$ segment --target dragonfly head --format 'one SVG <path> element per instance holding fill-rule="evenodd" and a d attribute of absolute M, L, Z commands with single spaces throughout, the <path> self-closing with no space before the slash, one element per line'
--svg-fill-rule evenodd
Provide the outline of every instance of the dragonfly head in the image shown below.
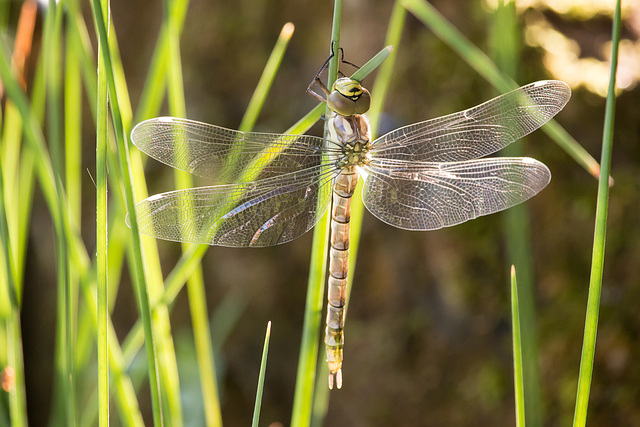
<path fill-rule="evenodd" d="M 327 98 L 328 107 L 333 111 L 344 116 L 351 116 L 357 114 L 364 114 L 369 110 L 371 98 L 369 91 L 361 86 L 360 82 L 346 77 L 341 77 L 334 82 L 331 92 Z"/>

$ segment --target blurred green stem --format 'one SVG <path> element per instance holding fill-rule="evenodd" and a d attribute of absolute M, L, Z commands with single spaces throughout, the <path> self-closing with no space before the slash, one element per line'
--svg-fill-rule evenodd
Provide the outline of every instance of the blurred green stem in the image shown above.
<path fill-rule="evenodd" d="M 302 339 L 298 364 L 292 416 L 292 426 L 310 426 L 313 401 L 313 395 L 319 351 L 319 342 L 324 292 L 324 285 L 326 274 L 330 215 L 326 212 L 314 228 L 313 240 L 306 300 Z M 340 39 L 342 0 L 335 0 L 331 40 L 330 53 L 335 53 L 329 63 L 327 79 L 327 87 L 331 88 L 337 76 L 339 57 L 337 53 L 340 46 Z"/>
<path fill-rule="evenodd" d="M 59 388 L 55 401 L 52 422 L 64 422 L 67 426 L 74 426 L 76 422 L 75 405 L 74 363 L 75 345 L 73 291 L 69 276 L 69 260 L 67 251 L 68 247 L 64 227 L 56 226 L 57 248 L 58 300 L 58 319 L 56 343 L 56 383 Z M 60 196 L 64 194 L 63 186 L 65 181 L 64 152 L 60 111 L 62 103 L 61 82 L 61 55 L 62 9 L 54 0 L 50 0 L 45 18 L 44 33 L 43 56 L 47 70 L 46 76 L 47 98 L 47 138 L 51 153 L 51 158 L 55 179 L 56 192 Z M 61 219 L 66 217 L 67 203 L 61 197 L 57 203 L 58 215 Z"/>
<path fill-rule="evenodd" d="M 523 398 L 526 409 L 526 425 L 534 427 L 543 426 L 543 413 L 538 364 L 537 333 L 535 307 L 535 300 L 532 253 L 531 248 L 529 212 L 526 204 L 519 204 L 503 212 L 503 232 L 506 243 L 508 263 L 518 268 L 517 299 L 519 310 L 519 336 L 521 348 L 524 393 Z M 504 75 L 517 80 L 517 66 L 520 48 L 520 42 L 516 6 L 513 0 L 500 0 L 493 16 L 491 38 L 492 54 L 496 64 Z M 521 157 L 523 153 L 523 144 L 510 144 L 502 150 L 504 155 L 511 157 Z"/>

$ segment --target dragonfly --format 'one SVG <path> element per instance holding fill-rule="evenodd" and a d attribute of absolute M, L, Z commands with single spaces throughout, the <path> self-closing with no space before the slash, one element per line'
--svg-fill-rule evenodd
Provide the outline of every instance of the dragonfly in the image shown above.
<path fill-rule="evenodd" d="M 351 199 L 360 178 L 364 179 L 362 199 L 369 212 L 384 222 L 400 229 L 426 231 L 447 227 L 506 209 L 527 200 L 545 188 L 550 181 L 551 173 L 543 163 L 528 157 L 484 158 L 537 129 L 557 114 L 568 102 L 572 91 L 566 83 L 554 80 L 538 81 L 506 93 L 467 110 L 401 127 L 372 141 L 369 123 L 365 114 L 370 107 L 371 95 L 361 82 L 340 74 L 329 90 L 322 81 L 320 70 L 306 91 L 327 105 L 325 137 L 239 131 L 191 120 L 171 117 L 159 117 L 141 122 L 132 131 L 131 140 L 144 153 L 167 165 L 213 181 L 215 185 L 184 189 L 153 195 L 135 205 L 140 233 L 165 240 L 232 247 L 265 247 L 289 242 L 310 231 L 331 205 L 330 261 L 327 288 L 328 299 L 325 335 L 326 359 L 329 369 L 328 388 L 341 388 L 350 236 Z"/>

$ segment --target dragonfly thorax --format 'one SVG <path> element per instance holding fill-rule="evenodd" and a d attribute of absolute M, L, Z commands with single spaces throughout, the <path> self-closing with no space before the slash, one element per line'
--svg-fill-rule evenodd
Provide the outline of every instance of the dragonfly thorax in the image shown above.
<path fill-rule="evenodd" d="M 343 116 L 335 112 L 331 112 L 328 117 L 328 131 L 327 138 L 331 141 L 339 145 L 342 153 L 337 160 L 337 165 L 340 169 L 350 166 L 361 166 L 369 163 L 369 159 L 367 155 L 370 149 L 370 135 L 369 124 L 366 116 L 362 115 Z"/>

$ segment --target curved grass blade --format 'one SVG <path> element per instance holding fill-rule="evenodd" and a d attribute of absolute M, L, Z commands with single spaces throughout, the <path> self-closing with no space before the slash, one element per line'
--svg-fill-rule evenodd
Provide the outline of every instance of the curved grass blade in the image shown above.
<path fill-rule="evenodd" d="M 586 425 L 588 403 L 592 378 L 599 311 L 604 262 L 606 227 L 608 209 L 609 183 L 607 179 L 610 175 L 615 107 L 616 74 L 618 61 L 618 51 L 620 39 L 621 13 L 621 0 L 617 0 L 613 19 L 610 78 L 605 110 L 601 164 L 602 168 L 598 185 L 598 189 L 592 261 L 583 344 L 573 425 L 581 427 Z"/>
<path fill-rule="evenodd" d="M 163 25 L 155 47 L 145 82 L 137 111 L 134 120 L 136 123 L 155 116 L 159 110 L 164 97 L 166 88 L 165 83 L 167 67 L 166 63 L 169 59 L 170 52 L 169 45 L 169 28 Z M 170 15 L 177 28 L 179 35 L 182 30 L 187 11 L 188 1 L 172 1 L 171 6 Z"/>
<path fill-rule="evenodd" d="M 288 21 L 283 27 L 276 43 L 273 49 L 250 101 L 248 105 L 238 130 L 243 131 L 248 131 L 254 127 L 258 115 L 262 108 L 267 95 L 271 87 L 283 58 L 295 28 L 293 24 Z"/>
<path fill-rule="evenodd" d="M 441 39 L 454 50 L 475 70 L 499 91 L 504 92 L 517 88 L 518 84 L 502 73 L 494 63 L 479 48 L 474 45 L 430 4 L 423 0 L 402 0 L 402 4 L 437 35 Z M 599 175 L 600 167 L 595 159 L 553 119 L 541 128 L 548 135 L 579 164 L 595 177 Z"/>

